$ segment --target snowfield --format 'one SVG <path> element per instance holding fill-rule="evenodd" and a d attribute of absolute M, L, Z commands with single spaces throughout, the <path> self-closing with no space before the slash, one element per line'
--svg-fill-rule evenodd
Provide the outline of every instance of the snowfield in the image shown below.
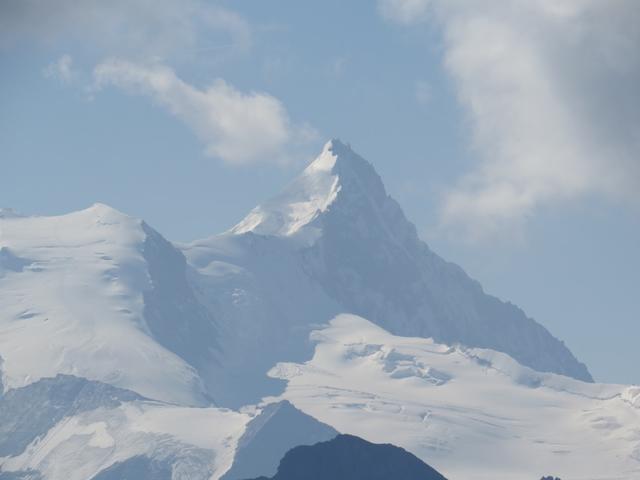
<path fill-rule="evenodd" d="M 39 472 L 44 478 L 54 480 L 84 480 L 92 478 L 114 464 L 142 456 L 152 458 L 157 462 L 169 462 L 174 473 L 172 478 L 179 480 L 203 480 L 220 477 L 232 464 L 237 443 L 250 417 L 245 414 L 212 408 L 190 408 L 143 402 L 136 402 L 122 405 L 114 409 L 101 408 L 66 418 L 28 446 L 21 455 L 0 461 L 2 471 L 8 472 L 33 470 Z"/>
<path fill-rule="evenodd" d="M 53 377 L 60 372 L 112 384 L 154 399 L 190 405 L 205 405 L 203 390 L 194 368 L 174 353 L 160 345 L 151 332 L 144 316 L 143 292 L 153 289 L 143 251 L 146 237 L 141 221 L 127 216 L 105 205 L 97 204 L 85 210 L 57 217 L 12 217 L 0 219 L 0 356 L 2 360 L 2 383 L 6 389 L 23 386 L 45 377 Z"/>
<path fill-rule="evenodd" d="M 587 383 L 554 374 L 536 372 L 520 365 L 508 356 L 494 351 L 445 346 L 428 339 L 394 336 L 363 318 L 352 315 L 340 315 L 326 328 L 312 333 L 317 345 L 313 359 L 302 364 L 280 363 L 269 374 L 288 381 L 284 397 L 298 408 L 341 431 L 360 436 L 372 442 L 388 442 L 404 447 L 451 479 L 522 480 L 536 478 L 546 472 L 571 480 L 640 479 L 640 389 L 636 387 Z"/>

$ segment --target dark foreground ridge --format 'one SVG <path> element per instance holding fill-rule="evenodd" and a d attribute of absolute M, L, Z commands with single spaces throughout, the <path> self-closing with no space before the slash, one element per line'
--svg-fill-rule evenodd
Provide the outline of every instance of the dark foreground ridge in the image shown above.
<path fill-rule="evenodd" d="M 281 461 L 276 475 L 272 477 L 260 477 L 254 480 L 390 480 L 447 480 L 442 475 L 412 454 L 401 448 L 390 444 L 373 444 L 353 435 L 339 435 L 333 439 L 310 446 L 300 446 L 289 450 Z"/>

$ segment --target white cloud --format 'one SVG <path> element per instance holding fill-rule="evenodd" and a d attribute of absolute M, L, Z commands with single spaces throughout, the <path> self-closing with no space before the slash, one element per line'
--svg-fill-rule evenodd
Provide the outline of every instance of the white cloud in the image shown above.
<path fill-rule="evenodd" d="M 217 79 L 207 88 L 199 89 L 178 78 L 172 69 L 161 64 L 143 65 L 116 59 L 101 62 L 94 70 L 95 89 L 99 89 L 109 85 L 118 87 L 131 93 L 146 95 L 159 105 L 165 108 L 192 129 L 205 144 L 207 154 L 218 157 L 230 164 L 246 164 L 259 162 L 285 163 L 291 158 L 288 154 L 290 149 L 304 144 L 313 134 L 311 128 L 293 126 L 286 111 L 279 100 L 267 94 L 254 92 L 242 93 L 221 79 Z"/>
<path fill-rule="evenodd" d="M 429 18 L 437 22 L 443 33 L 445 65 L 455 81 L 460 102 L 467 108 L 473 131 L 473 143 L 481 159 L 478 165 L 445 197 L 443 219 L 447 226 L 463 227 L 475 235 L 496 233 L 521 221 L 539 208 L 594 194 L 636 202 L 640 196 L 640 58 L 637 51 L 640 40 L 640 2 L 629 0 L 606 2 L 598 0 L 512 0 L 500 2 L 425 0 L 381 0 L 380 9 L 387 17 L 405 23 Z"/>
<path fill-rule="evenodd" d="M 257 163 L 285 163 L 297 156 L 304 157 L 307 143 L 316 134 L 311 127 L 293 125 L 283 104 L 277 99 L 265 93 L 239 91 L 221 79 L 216 79 L 207 88 L 201 89 L 180 79 L 168 65 L 187 66 L 202 73 L 228 56 L 244 52 L 251 48 L 252 34 L 250 26 L 242 16 L 212 1 L 204 0 L 59 0 L 55 2 L 36 0 L 5 0 L 0 3 L 0 49 L 27 43 L 54 48 L 73 46 L 74 57 L 84 61 L 85 68 L 76 65 L 68 53 L 44 68 L 44 76 L 80 86 L 88 63 L 93 73 L 93 83 L 85 88 L 91 98 L 101 88 L 112 86 L 134 94 L 147 96 L 188 126 L 205 145 L 206 154 L 234 165 Z M 96 65 L 98 59 L 112 58 Z"/>
<path fill-rule="evenodd" d="M 57 60 L 46 67 L 43 72 L 44 76 L 48 78 L 54 78 L 63 83 L 71 83 L 76 76 L 76 73 L 73 67 L 73 58 L 68 54 L 64 54 Z"/>
<path fill-rule="evenodd" d="M 206 50 L 222 46 L 229 49 L 247 49 L 251 42 L 251 30 L 246 21 L 238 14 L 209 2 L 201 0 L 84 0 L 79 2 L 75 0 L 42 1 L 38 0 L 3 0 L 0 4 L 0 48 L 31 41 L 49 46 L 56 42 L 74 42 L 77 48 L 104 55 L 115 55 L 138 59 L 154 57 L 184 59 Z"/>

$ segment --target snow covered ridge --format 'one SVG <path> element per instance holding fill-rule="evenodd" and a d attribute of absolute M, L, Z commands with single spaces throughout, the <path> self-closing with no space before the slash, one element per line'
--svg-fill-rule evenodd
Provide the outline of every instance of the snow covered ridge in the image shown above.
<path fill-rule="evenodd" d="M 121 480 L 126 477 L 141 480 L 206 480 L 211 479 L 238 480 L 255 473 L 275 473 L 282 456 L 293 447 L 312 444 L 335 437 L 336 431 L 299 411 L 285 401 L 249 408 L 242 412 L 210 407 L 184 407 L 145 399 L 132 392 L 71 376 L 60 375 L 54 378 L 42 379 L 27 386 L 11 390 L 0 398 L 0 478 L 31 480 Z"/>
<path fill-rule="evenodd" d="M 283 396 L 300 409 L 343 432 L 348 432 L 374 442 L 388 442 L 405 448 L 452 479 L 508 480 L 532 478 L 542 469 L 564 478 L 579 480 L 640 478 L 640 404 L 628 400 L 639 393 L 637 387 L 585 383 L 562 376 L 534 371 L 497 352 L 451 348 L 428 339 L 394 336 L 364 319 L 353 315 L 339 315 L 327 328 L 314 332 L 313 337 L 317 343 L 313 359 L 302 364 L 280 363 L 269 374 L 287 381 L 289 386 Z"/>
<path fill-rule="evenodd" d="M 145 244 L 149 250 L 148 229 L 140 220 L 134 219 L 104 205 L 97 204 L 85 210 L 57 217 L 33 217 L 0 219 L 0 356 L 2 360 L 2 382 L 4 390 L 27 385 L 41 378 L 70 374 L 132 390 L 146 397 L 188 405 L 203 405 L 208 403 L 195 367 L 164 346 L 160 335 L 154 334 L 153 315 L 146 314 L 145 295 L 150 295 L 154 287 L 145 253 Z"/>
<path fill-rule="evenodd" d="M 340 145 L 336 140 L 326 144 L 318 158 L 306 168 L 299 177 L 289 184 L 283 192 L 266 203 L 253 209 L 245 219 L 231 229 L 232 233 L 239 234 L 251 232 L 269 235 L 293 236 L 299 235 L 302 229 L 313 229 L 310 225 L 320 213 L 326 211 L 336 198 L 341 187 L 339 177 L 335 172 L 338 155 L 334 150 Z"/>

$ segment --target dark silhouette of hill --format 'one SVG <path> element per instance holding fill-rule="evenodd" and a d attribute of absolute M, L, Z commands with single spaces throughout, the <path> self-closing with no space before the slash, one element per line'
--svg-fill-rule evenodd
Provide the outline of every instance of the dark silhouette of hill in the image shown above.
<path fill-rule="evenodd" d="M 272 477 L 260 477 L 254 480 L 419 480 L 446 480 L 444 476 L 409 452 L 392 444 L 373 444 L 353 435 L 339 435 L 333 439 L 310 446 L 298 446 L 288 451 L 281 461 L 276 475 Z"/>

